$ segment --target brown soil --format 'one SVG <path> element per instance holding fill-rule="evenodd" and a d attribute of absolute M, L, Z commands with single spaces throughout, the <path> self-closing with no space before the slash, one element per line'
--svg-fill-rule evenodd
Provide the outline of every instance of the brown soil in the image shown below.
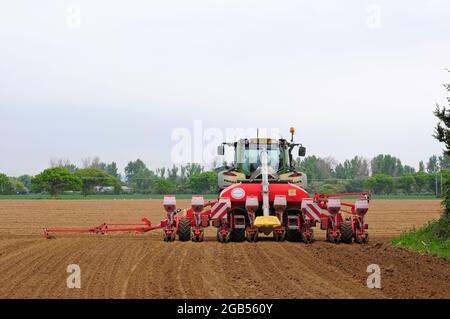
<path fill-rule="evenodd" d="M 56 239 L 46 240 L 40 235 L 43 227 L 90 227 L 105 222 L 135 222 L 145 215 L 155 223 L 164 217 L 159 201 L 116 200 L 112 201 L 0 201 L 0 298 L 238 298 L 252 297 L 265 298 L 450 298 L 450 261 L 393 248 L 389 244 L 390 238 L 413 226 L 419 226 L 439 216 L 440 205 L 438 200 L 410 200 L 374 201 L 367 216 L 371 241 L 368 245 L 346 244 L 333 245 L 324 241 L 324 232 L 316 230 L 316 242 L 311 245 L 287 242 L 277 243 L 268 238 L 256 243 L 237 243 L 221 244 L 215 241 L 215 229 L 208 230 L 205 243 L 181 242 L 163 243 L 161 230 L 139 235 L 131 233 L 102 235 L 86 234 L 57 234 Z M 66 288 L 67 266 L 73 263 L 81 267 L 82 289 L 70 289 Z M 367 267 L 371 264 L 378 264 L 381 269 L 381 289 L 370 289 L 366 287 Z M 179 201 L 179 206 L 187 205 L 188 201 Z"/>

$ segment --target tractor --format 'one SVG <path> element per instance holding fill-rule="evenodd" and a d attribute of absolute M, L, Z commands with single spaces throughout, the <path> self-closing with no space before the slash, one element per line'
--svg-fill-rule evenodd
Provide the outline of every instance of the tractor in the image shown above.
<path fill-rule="evenodd" d="M 204 230 L 211 225 L 217 229 L 216 238 L 220 243 L 249 241 L 256 242 L 261 235 L 272 236 L 275 241 L 303 242 L 308 244 L 314 242 L 314 228 L 319 224 L 322 230 L 326 230 L 326 238 L 328 242 L 361 243 L 368 243 L 368 226 L 365 221 L 365 216 L 369 208 L 370 193 L 364 192 L 329 194 L 316 193 L 312 198 L 306 190 L 308 177 L 294 167 L 293 152 L 298 146 L 298 157 L 304 157 L 307 149 L 301 144 L 293 142 L 295 130 L 290 128 L 291 140 L 282 139 L 260 138 L 241 139 L 233 143 L 224 143 L 218 147 L 218 155 L 225 155 L 225 146 L 234 147 L 234 162 L 230 167 L 226 167 L 218 173 L 218 184 L 219 192 L 217 200 L 205 201 L 202 195 L 192 195 L 191 208 L 183 210 L 176 209 L 176 195 L 164 195 L 163 206 L 168 217 L 155 226 L 146 218 L 142 219 L 143 224 L 139 227 L 118 227 L 124 224 L 102 224 L 96 228 L 78 230 L 44 229 L 44 234 L 47 238 L 51 232 L 83 232 L 104 233 L 116 231 L 133 231 L 142 233 L 156 229 L 164 229 L 164 240 L 168 242 L 174 241 L 177 235 L 180 241 L 202 242 L 205 238 Z M 340 202 L 343 196 L 360 196 L 354 203 Z"/>

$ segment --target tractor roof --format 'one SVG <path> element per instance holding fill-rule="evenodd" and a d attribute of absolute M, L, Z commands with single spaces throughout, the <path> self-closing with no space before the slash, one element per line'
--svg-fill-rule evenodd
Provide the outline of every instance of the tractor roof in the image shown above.
<path fill-rule="evenodd" d="M 241 139 L 237 142 L 241 143 L 260 144 L 278 144 L 285 141 L 284 139 L 266 138 L 251 138 L 249 139 Z"/>

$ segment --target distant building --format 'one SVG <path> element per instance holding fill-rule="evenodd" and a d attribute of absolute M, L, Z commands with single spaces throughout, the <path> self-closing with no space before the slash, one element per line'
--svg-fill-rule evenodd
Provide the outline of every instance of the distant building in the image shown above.
<path fill-rule="evenodd" d="M 115 187 L 111 186 L 95 186 L 94 189 L 94 193 L 99 194 L 113 194 L 115 191 Z M 131 187 L 123 186 L 121 188 L 122 193 L 131 193 L 132 191 Z"/>
<path fill-rule="evenodd" d="M 98 194 L 113 193 L 114 193 L 114 187 L 110 186 L 95 186 L 94 189 L 94 193 Z"/>
<path fill-rule="evenodd" d="M 125 193 L 131 193 L 132 191 L 132 189 L 131 188 L 126 186 L 122 186 L 122 192 Z"/>

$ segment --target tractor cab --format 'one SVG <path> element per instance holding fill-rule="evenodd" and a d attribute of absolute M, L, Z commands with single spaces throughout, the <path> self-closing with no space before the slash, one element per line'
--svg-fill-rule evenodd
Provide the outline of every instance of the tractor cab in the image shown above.
<path fill-rule="evenodd" d="M 277 178 L 278 173 L 286 171 L 290 168 L 290 162 L 288 150 L 280 141 L 268 139 L 245 139 L 236 143 L 235 154 L 236 169 L 245 174 L 247 178 L 254 179 L 258 177 L 258 171 L 261 166 L 261 152 L 266 149 L 268 156 L 268 163 L 270 171 L 269 173 L 273 178 Z"/>
<path fill-rule="evenodd" d="M 302 187 L 306 187 L 306 174 L 296 171 L 294 166 L 292 152 L 295 147 L 299 146 L 298 156 L 305 156 L 306 149 L 300 144 L 295 143 L 291 140 L 290 142 L 284 139 L 258 138 L 252 138 L 250 139 L 241 139 L 233 143 L 223 143 L 218 149 L 218 155 L 224 155 L 225 150 L 224 145 L 229 146 L 234 148 L 234 161 L 232 166 L 223 171 L 218 173 L 219 189 L 223 189 L 234 183 L 243 181 L 248 182 L 256 181 L 261 181 L 261 154 L 264 150 L 267 154 L 268 166 L 268 177 L 271 182 L 290 182 L 298 185 Z"/>

